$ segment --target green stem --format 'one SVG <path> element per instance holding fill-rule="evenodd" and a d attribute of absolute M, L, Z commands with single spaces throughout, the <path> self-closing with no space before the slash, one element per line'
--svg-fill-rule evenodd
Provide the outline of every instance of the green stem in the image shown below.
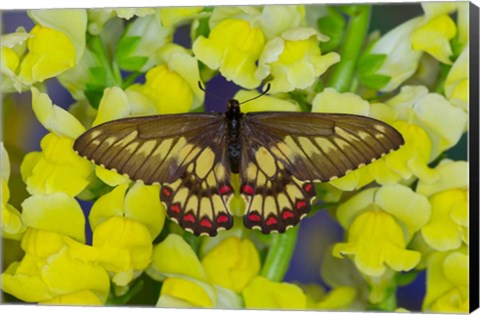
<path fill-rule="evenodd" d="M 93 36 L 88 43 L 90 48 L 97 58 L 101 66 L 105 71 L 106 75 L 105 86 L 121 86 L 121 81 L 118 81 L 118 76 L 114 72 L 111 64 L 107 55 L 100 36 Z"/>
<path fill-rule="evenodd" d="M 449 72 L 451 68 L 451 66 L 450 65 L 440 64 L 440 72 L 439 77 L 434 88 L 433 89 L 434 92 L 442 94 L 444 93 L 444 85 Z"/>
<path fill-rule="evenodd" d="M 265 262 L 261 271 L 261 275 L 273 281 L 281 281 L 283 278 L 288 268 L 295 246 L 298 233 L 298 226 L 287 231 L 285 233 L 272 235 L 272 242 L 266 258 Z"/>
<path fill-rule="evenodd" d="M 369 24 L 371 9 L 371 5 L 354 5 L 352 9 L 348 25 L 344 40 L 340 50 L 341 60 L 334 68 L 333 73 L 326 86 L 335 88 L 338 92 L 344 92 L 348 91 L 351 85 L 357 61 L 359 56 L 367 34 Z"/>

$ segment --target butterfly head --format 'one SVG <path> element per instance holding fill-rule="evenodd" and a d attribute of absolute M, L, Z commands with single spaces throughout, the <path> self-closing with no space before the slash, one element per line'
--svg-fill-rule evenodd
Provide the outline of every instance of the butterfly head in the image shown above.
<path fill-rule="evenodd" d="M 239 101 L 235 99 L 232 99 L 228 101 L 227 106 L 227 111 L 230 113 L 240 113 L 240 105 Z"/>

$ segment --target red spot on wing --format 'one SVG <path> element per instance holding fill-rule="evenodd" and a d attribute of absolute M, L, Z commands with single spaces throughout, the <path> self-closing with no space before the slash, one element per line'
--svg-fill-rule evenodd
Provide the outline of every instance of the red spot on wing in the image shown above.
<path fill-rule="evenodd" d="M 298 209 L 301 209 L 307 206 L 307 204 L 305 200 L 300 200 L 298 201 L 297 201 L 295 206 L 297 210 Z"/>
<path fill-rule="evenodd" d="M 186 221 L 194 223 L 195 222 L 195 218 L 193 214 L 189 213 L 189 214 L 183 216 L 183 221 Z"/>
<path fill-rule="evenodd" d="M 276 218 L 272 216 L 273 217 L 268 218 L 265 223 L 267 226 L 274 225 L 278 224 L 278 222 L 277 218 Z"/>
<path fill-rule="evenodd" d="M 260 222 L 261 221 L 261 217 L 258 214 L 254 213 L 250 213 L 248 216 L 248 220 L 256 222 Z"/>
<path fill-rule="evenodd" d="M 219 193 L 223 195 L 224 194 L 226 194 L 232 191 L 232 188 L 228 185 L 222 185 L 219 189 Z"/>
<path fill-rule="evenodd" d="M 304 189 L 306 192 L 310 192 L 312 190 L 313 186 L 313 184 L 311 183 L 307 183 L 304 185 Z"/>
<path fill-rule="evenodd" d="M 212 227 L 212 224 L 208 218 L 205 218 L 200 221 L 200 225 L 203 227 L 210 228 Z"/>
<path fill-rule="evenodd" d="M 179 204 L 177 203 L 175 204 L 173 204 L 170 208 L 171 211 L 175 213 L 179 213 L 181 212 L 181 208 Z"/>
<path fill-rule="evenodd" d="M 167 196 L 167 198 L 171 196 L 172 192 L 170 188 L 166 187 L 165 186 L 162 190 L 162 194 L 163 193 L 166 198 Z"/>
<path fill-rule="evenodd" d="M 228 216 L 224 214 L 220 214 L 216 219 L 217 224 L 220 224 L 225 223 L 229 221 L 229 217 Z"/>
<path fill-rule="evenodd" d="M 241 189 L 242 192 L 248 195 L 253 195 L 254 193 L 254 187 L 250 185 L 246 184 L 244 184 Z"/>
<path fill-rule="evenodd" d="M 292 218 L 294 217 L 294 213 L 292 211 L 285 209 L 282 214 L 282 218 L 285 220 L 290 219 L 288 218 Z"/>

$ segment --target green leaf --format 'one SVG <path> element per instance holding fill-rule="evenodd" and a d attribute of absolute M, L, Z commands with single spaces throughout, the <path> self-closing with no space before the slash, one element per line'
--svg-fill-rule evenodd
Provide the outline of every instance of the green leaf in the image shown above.
<path fill-rule="evenodd" d="M 409 284 L 415 280 L 419 273 L 419 271 L 413 270 L 413 271 L 398 273 L 395 276 L 395 281 L 398 286 L 405 286 Z"/>
<path fill-rule="evenodd" d="M 93 108 L 98 109 L 99 105 L 100 102 L 103 95 L 103 89 L 100 90 L 96 89 L 89 89 L 87 84 L 87 87 L 84 92 L 85 95 L 89 102 L 92 106 Z"/>
<path fill-rule="evenodd" d="M 117 59 L 118 65 L 121 69 L 128 71 L 136 72 L 141 70 L 140 69 L 147 63 L 149 57 L 139 56 L 133 56 L 128 58 L 122 59 Z"/>
<path fill-rule="evenodd" d="M 141 36 L 123 36 L 117 45 L 115 53 L 115 59 L 119 67 L 124 70 L 131 71 L 139 71 L 145 64 L 148 60 L 148 57 L 144 56 L 137 56 L 133 55 L 139 44 L 141 40 Z"/>
<path fill-rule="evenodd" d="M 201 19 L 200 18 L 198 26 L 195 31 L 193 40 L 201 36 L 208 37 L 209 33 L 210 33 L 209 20 L 210 17 L 206 17 Z"/>
<path fill-rule="evenodd" d="M 335 8 L 328 6 L 328 15 L 321 18 L 317 22 L 318 28 L 321 33 L 326 35 L 331 38 L 326 42 L 321 42 L 320 45 L 321 51 L 325 53 L 332 51 L 340 47 L 342 41 L 345 28 L 346 24 L 345 18 Z"/>
<path fill-rule="evenodd" d="M 386 75 L 376 74 L 368 74 L 370 75 L 360 76 L 358 77 L 360 84 L 361 84 L 369 88 L 371 88 L 377 90 L 381 89 L 383 87 L 390 81 L 391 77 Z"/>
<path fill-rule="evenodd" d="M 117 60 L 122 59 L 128 57 L 134 52 L 138 45 L 141 40 L 141 36 L 123 36 L 118 43 L 116 47 L 115 54 Z"/>
<path fill-rule="evenodd" d="M 358 62 L 357 71 L 359 76 L 363 76 L 376 73 L 376 72 L 382 65 L 385 61 L 388 55 L 384 54 L 367 54 L 360 57 Z"/>

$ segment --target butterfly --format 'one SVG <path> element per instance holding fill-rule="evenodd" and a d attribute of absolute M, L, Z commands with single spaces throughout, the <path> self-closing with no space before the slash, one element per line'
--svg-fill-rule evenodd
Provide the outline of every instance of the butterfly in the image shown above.
<path fill-rule="evenodd" d="M 282 232 L 296 225 L 309 212 L 315 193 L 314 183 L 330 181 L 371 162 L 400 147 L 404 142 L 400 133 L 388 124 L 372 118 L 348 114 L 303 113 L 297 112 L 262 112 L 242 113 L 238 100 L 230 100 L 224 113 L 189 113 L 126 118 L 104 123 L 88 130 L 74 141 L 74 151 L 95 163 L 148 185 L 160 184 L 160 198 L 165 207 L 168 216 L 186 230 L 196 235 L 216 236 L 218 231 L 232 228 L 233 218 L 228 205 L 234 194 L 231 174 L 239 174 L 240 181 L 239 192 L 246 204 L 243 220 L 245 226 L 265 233 Z"/>

